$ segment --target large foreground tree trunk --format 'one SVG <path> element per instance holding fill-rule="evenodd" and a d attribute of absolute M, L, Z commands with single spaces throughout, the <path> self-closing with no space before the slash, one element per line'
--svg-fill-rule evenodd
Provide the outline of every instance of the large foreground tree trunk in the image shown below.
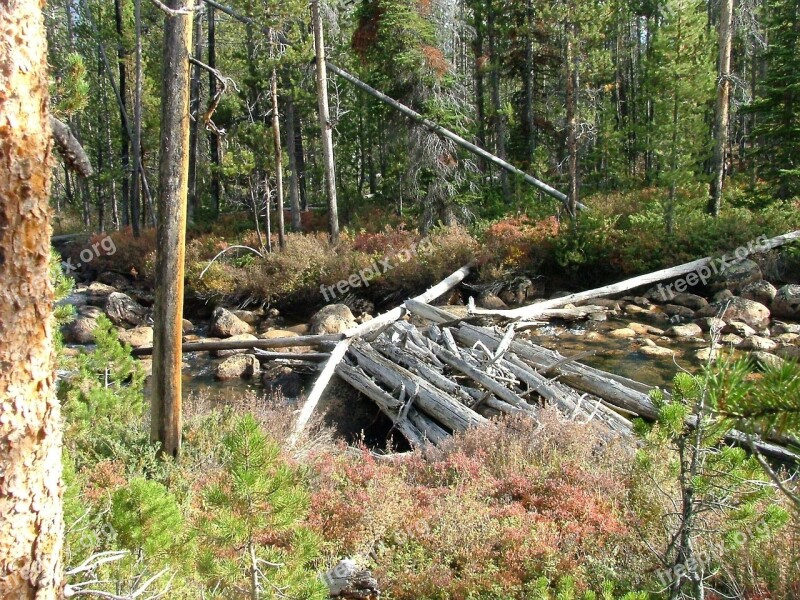
<path fill-rule="evenodd" d="M 719 62 L 718 83 L 715 116 L 713 167 L 707 211 L 714 216 L 718 216 L 721 209 L 722 194 L 726 169 L 726 151 L 728 143 L 729 112 L 731 83 L 730 78 L 731 64 L 733 0 L 723 0 L 721 4 L 721 12 L 719 26 Z"/>
<path fill-rule="evenodd" d="M 160 442 L 163 453 L 175 456 L 180 450 L 182 421 L 181 355 L 183 299 L 184 295 L 184 260 L 189 161 L 189 56 L 192 32 L 191 14 L 166 16 L 163 62 L 160 170 L 160 186 L 158 204 L 157 248 L 155 272 L 156 291 L 154 317 L 153 389 L 151 403 L 151 439 Z M 176 10 L 183 7 L 183 0 L 170 0 L 167 6 Z"/>
<path fill-rule="evenodd" d="M 43 0 L 6 0 L 0 8 L 0 107 L 0 305 L 0 491 L 0 598 L 44 600 L 59 597 L 62 588 L 61 435 L 59 403 L 55 397 L 51 334 L 52 290 L 49 278 L 50 232 L 48 200 L 50 184 L 51 142 L 47 111 L 46 39 L 41 11 Z"/>

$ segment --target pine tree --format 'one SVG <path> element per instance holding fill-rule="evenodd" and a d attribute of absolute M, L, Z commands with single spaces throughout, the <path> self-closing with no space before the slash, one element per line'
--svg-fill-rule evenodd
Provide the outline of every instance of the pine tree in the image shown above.
<path fill-rule="evenodd" d="M 674 378 L 671 398 L 657 388 L 650 395 L 658 411 L 658 418 L 655 424 L 638 423 L 637 428 L 646 445 L 638 456 L 640 466 L 659 490 L 675 489 L 670 499 L 676 510 L 665 517 L 664 526 L 667 536 L 661 558 L 663 569 L 659 578 L 668 591 L 670 598 L 704 598 L 706 579 L 713 567 L 714 553 L 705 532 L 711 531 L 711 521 L 724 523 L 724 530 L 718 531 L 725 543 L 736 543 L 737 534 L 744 531 L 766 534 L 787 522 L 788 514 L 779 506 L 772 503 L 762 515 L 757 510 L 758 505 L 773 496 L 773 489 L 764 482 L 765 477 L 757 460 L 741 448 L 722 445 L 721 441 L 732 425 L 731 420 L 718 418 L 718 410 L 731 390 L 725 365 L 710 365 L 697 377 L 681 372 Z M 660 473 L 656 464 L 666 449 L 674 458 L 665 473 Z"/>
<path fill-rule="evenodd" d="M 800 192 L 800 68 L 800 4 L 795 0 L 768 0 L 766 4 L 769 46 L 766 53 L 766 74 L 759 92 L 759 97 L 749 109 L 756 115 L 756 126 L 752 134 L 758 137 L 763 174 L 776 185 L 778 198 L 788 199 Z"/>
<path fill-rule="evenodd" d="M 301 522 L 308 510 L 309 495 L 303 486 L 300 473 L 282 462 L 278 445 L 266 437 L 253 417 L 248 414 L 237 421 L 232 429 L 223 439 L 223 470 L 217 481 L 206 488 L 204 494 L 204 514 L 199 525 L 200 554 L 198 558 L 200 572 L 205 576 L 210 597 L 227 597 L 246 589 L 250 599 L 274 597 L 276 590 L 280 596 L 310 600 L 327 599 L 327 590 L 318 579 L 311 563 L 317 556 L 317 539 Z"/>

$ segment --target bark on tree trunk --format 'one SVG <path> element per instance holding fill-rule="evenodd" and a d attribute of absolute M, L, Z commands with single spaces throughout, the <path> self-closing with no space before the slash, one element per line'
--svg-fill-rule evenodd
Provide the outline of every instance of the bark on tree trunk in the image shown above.
<path fill-rule="evenodd" d="M 296 121 L 294 101 L 291 95 L 291 90 L 288 90 L 285 96 L 285 112 L 287 143 L 287 151 L 289 164 L 290 178 L 290 196 L 292 229 L 295 231 L 300 231 L 301 227 L 299 178 L 295 139 L 296 131 L 295 119 Z"/>
<path fill-rule="evenodd" d="M 497 35 L 495 25 L 496 20 L 495 7 L 490 1 L 487 8 L 487 30 L 489 50 L 492 117 L 495 141 L 495 153 L 502 160 L 506 160 L 505 135 L 505 119 L 502 112 L 500 92 L 500 63 L 496 45 Z M 508 172 L 502 168 L 500 172 L 501 186 L 505 203 L 511 203 L 511 193 Z"/>
<path fill-rule="evenodd" d="M 715 116 L 714 150 L 712 180 L 710 184 L 710 192 L 708 206 L 708 212 L 715 217 L 719 215 L 725 174 L 726 158 L 726 151 L 728 139 L 730 95 L 730 79 L 731 61 L 733 0 L 722 0 L 719 27 L 719 72 Z"/>
<path fill-rule="evenodd" d="M 280 250 L 284 250 L 286 245 L 285 236 L 284 209 L 284 195 L 281 140 L 277 90 L 277 72 L 273 68 L 271 82 L 272 108 L 273 113 L 272 118 L 272 123 L 274 143 L 276 182 L 276 189 L 278 229 L 279 246 Z M 269 204 L 266 211 L 269 212 Z"/>
<path fill-rule="evenodd" d="M 155 273 L 156 289 L 154 319 L 153 390 L 151 405 L 151 438 L 160 443 L 164 454 L 176 456 L 180 450 L 182 421 L 181 408 L 181 354 L 187 188 L 188 184 L 189 98 L 189 50 L 191 45 L 192 25 L 190 13 L 165 17 L 162 94 L 159 211 Z M 183 0 L 170 0 L 167 6 L 176 10 L 183 7 Z"/>
<path fill-rule="evenodd" d="M 188 185 L 189 201 L 188 208 L 190 221 L 197 217 L 201 207 L 201 198 L 198 192 L 197 183 L 198 144 L 200 129 L 200 97 L 201 67 L 197 64 L 193 65 L 190 93 L 190 113 L 193 118 L 190 127 L 189 158 L 189 180 Z M 194 18 L 194 57 L 201 57 L 203 48 L 202 31 L 200 13 Z"/>
<path fill-rule="evenodd" d="M 0 531 L 0 598 L 50 600 L 60 596 L 62 589 L 61 435 L 60 406 L 54 392 L 52 333 L 52 288 L 49 276 L 50 241 L 49 196 L 52 145 L 47 111 L 48 101 L 47 54 L 41 1 L 19 0 L 4 3 L 0 15 L 0 98 L 0 199 L 0 340 L 0 458 L 0 511 L 4 521 Z"/>
<path fill-rule="evenodd" d="M 315 46 L 316 60 L 316 78 L 319 116 L 326 190 L 328 203 L 329 239 L 331 245 L 337 245 L 339 241 L 338 209 L 337 204 L 335 169 L 333 150 L 332 129 L 329 114 L 327 84 L 327 76 L 324 45 L 324 37 L 319 4 L 319 0 L 312 0 L 311 7 Z"/>
<path fill-rule="evenodd" d="M 576 28 L 574 23 L 568 22 L 566 26 L 567 74 L 566 97 L 567 143 L 569 166 L 568 210 L 573 219 L 577 217 L 578 191 L 578 151 L 577 128 L 577 111 L 578 71 L 575 46 L 576 38 Z"/>
<path fill-rule="evenodd" d="M 138 223 L 132 228 L 136 236 L 139 229 L 138 221 L 139 209 L 141 205 L 141 161 L 142 103 L 142 51 L 141 28 L 141 0 L 135 0 L 134 7 L 135 35 L 135 67 L 134 82 L 132 148 L 133 156 L 133 163 L 130 201 L 132 212 L 135 216 L 134 221 Z"/>
<path fill-rule="evenodd" d="M 215 131 L 209 131 L 209 141 L 211 160 L 212 164 L 211 171 L 211 192 L 213 209 L 215 214 L 218 214 L 220 210 L 221 194 L 221 186 L 219 170 L 221 165 L 222 160 L 221 147 L 219 138 L 219 134 Z M 208 66 L 212 69 L 216 69 L 215 9 L 212 5 L 207 4 L 208 32 Z M 209 72 L 209 101 L 216 97 L 217 91 L 217 80 L 214 74 Z"/>
<path fill-rule="evenodd" d="M 138 208 L 129 203 L 129 180 L 130 176 L 129 157 L 131 140 L 127 124 L 126 104 L 127 86 L 127 71 L 125 63 L 125 51 L 123 45 L 122 5 L 120 0 L 115 0 L 115 22 L 118 48 L 117 52 L 119 81 L 120 113 L 121 124 L 120 133 L 121 144 L 120 153 L 122 172 L 121 186 L 123 218 L 123 225 L 131 224 L 134 236 L 138 237 L 140 231 L 138 221 L 139 213 Z"/>

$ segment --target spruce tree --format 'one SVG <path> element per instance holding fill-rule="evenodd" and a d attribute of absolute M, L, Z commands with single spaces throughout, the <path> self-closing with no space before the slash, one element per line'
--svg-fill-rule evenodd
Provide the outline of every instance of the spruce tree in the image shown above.
<path fill-rule="evenodd" d="M 776 185 L 778 198 L 788 199 L 800 192 L 800 68 L 800 4 L 795 0 L 768 0 L 766 4 L 769 45 L 766 54 L 766 73 L 757 99 L 750 109 L 756 116 L 756 126 L 753 133 L 758 139 L 763 175 Z"/>

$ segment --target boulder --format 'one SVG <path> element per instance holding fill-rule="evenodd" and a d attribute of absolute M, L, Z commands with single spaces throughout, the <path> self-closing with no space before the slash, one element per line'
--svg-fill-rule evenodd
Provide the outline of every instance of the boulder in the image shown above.
<path fill-rule="evenodd" d="M 800 361 L 800 346 L 790 345 L 784 345 L 777 350 L 777 354 L 784 359 L 789 360 Z"/>
<path fill-rule="evenodd" d="M 649 346 L 644 346 L 639 349 L 639 353 L 646 356 L 653 357 L 669 357 L 673 356 L 676 352 L 672 349 L 655 345 L 651 346 L 647 345 Z"/>
<path fill-rule="evenodd" d="M 671 299 L 671 304 L 681 306 L 692 310 L 693 311 L 699 310 L 708 305 L 708 301 L 704 298 L 695 294 L 687 293 L 676 293 Z"/>
<path fill-rule="evenodd" d="M 775 336 L 775 341 L 776 341 L 784 345 L 800 345 L 800 334 L 792 333 L 783 333 Z"/>
<path fill-rule="evenodd" d="M 786 323 L 781 321 L 775 320 L 773 323 L 772 332 L 776 335 L 787 333 L 794 334 L 800 334 L 800 324 L 790 323 Z"/>
<path fill-rule="evenodd" d="M 209 328 L 209 335 L 214 337 L 227 338 L 237 335 L 253 332 L 253 328 L 235 315 L 230 311 L 222 307 L 217 307 L 213 312 L 211 324 Z"/>
<path fill-rule="evenodd" d="M 92 319 L 96 319 L 104 313 L 99 307 L 89 305 L 85 305 L 78 308 L 78 314 Z"/>
<path fill-rule="evenodd" d="M 703 317 L 711 317 L 718 316 L 729 323 L 732 321 L 740 321 L 756 329 L 760 329 L 767 325 L 770 317 L 770 309 L 760 303 L 740 297 L 734 297 L 729 300 L 713 303 L 698 312 L 698 316 Z"/>
<path fill-rule="evenodd" d="M 343 304 L 333 304 L 324 307 L 314 315 L 312 317 L 310 323 L 310 330 L 312 334 L 335 334 L 342 333 L 357 324 L 350 308 Z"/>
<path fill-rule="evenodd" d="M 663 333 L 667 336 L 681 338 L 694 338 L 701 337 L 703 332 L 699 325 L 692 323 L 688 323 L 688 324 L 672 326 Z"/>
<path fill-rule="evenodd" d="M 303 389 L 303 382 L 301 376 L 290 367 L 285 365 L 274 365 L 268 369 L 262 372 L 262 380 L 265 391 L 281 395 L 285 398 L 295 399 L 301 396 Z"/>
<path fill-rule="evenodd" d="M 193 333 L 195 331 L 195 327 L 193 323 L 189 320 L 184 318 L 182 321 L 182 332 L 184 335 Z"/>
<path fill-rule="evenodd" d="M 252 354 L 239 354 L 229 357 L 216 366 L 215 373 L 215 378 L 222 381 L 238 379 L 239 378 L 249 378 L 260 373 L 260 364 L 257 358 Z"/>
<path fill-rule="evenodd" d="M 234 309 L 230 311 L 237 317 L 249 325 L 254 326 L 258 324 L 261 319 L 261 315 L 254 311 Z"/>
<path fill-rule="evenodd" d="M 310 332 L 310 328 L 308 324 L 299 324 L 287 327 L 283 330 L 299 335 L 306 335 Z"/>
<path fill-rule="evenodd" d="M 745 259 L 738 262 L 730 264 L 720 270 L 709 284 L 710 289 L 717 291 L 725 289 L 729 290 L 734 294 L 738 294 L 744 287 L 753 282 L 761 280 L 763 278 L 761 270 L 758 264 L 749 259 Z"/>
<path fill-rule="evenodd" d="M 772 284 L 765 280 L 760 280 L 749 284 L 744 287 L 741 292 L 741 296 L 744 298 L 755 301 L 768 306 L 772 303 L 777 293 L 777 289 Z"/>
<path fill-rule="evenodd" d="M 695 316 L 695 310 L 682 305 L 672 304 L 667 304 L 662 307 L 663 312 L 670 316 L 677 316 L 683 319 L 693 319 Z"/>
<path fill-rule="evenodd" d="M 738 321 L 731 321 L 722 328 L 722 333 L 727 334 L 734 334 L 744 338 L 748 338 L 756 334 L 756 331 L 751 327 L 745 323 Z"/>
<path fill-rule="evenodd" d="M 299 337 L 299 334 L 293 331 L 289 330 L 278 329 L 274 329 L 263 333 L 259 335 L 259 338 L 264 339 L 273 339 L 295 337 Z"/>
<path fill-rule="evenodd" d="M 734 297 L 734 295 L 729 289 L 725 289 L 717 292 L 713 295 L 712 300 L 714 302 L 718 302 L 722 301 L 727 300 Z"/>
<path fill-rule="evenodd" d="M 729 333 L 722 336 L 719 341 L 723 344 L 729 346 L 739 346 L 744 341 L 742 337 L 732 333 Z"/>
<path fill-rule="evenodd" d="M 715 348 L 706 347 L 699 350 L 694 353 L 695 359 L 702 361 L 706 361 L 715 359 L 718 355 L 718 350 Z"/>
<path fill-rule="evenodd" d="M 778 343 L 768 338 L 755 335 L 743 341 L 739 348 L 743 350 L 751 350 L 764 351 L 768 352 L 777 349 Z"/>
<path fill-rule="evenodd" d="M 620 339 L 628 339 L 636 337 L 637 334 L 636 331 L 630 328 L 620 328 L 610 331 L 608 334 L 609 337 Z"/>
<path fill-rule="evenodd" d="M 781 287 L 777 292 L 775 297 L 772 302 L 772 311 L 775 316 L 785 318 L 789 318 L 795 320 L 800 320 L 800 285 L 791 284 Z"/>
<path fill-rule="evenodd" d="M 768 368 L 780 368 L 785 362 L 785 360 L 773 354 L 762 351 L 756 351 L 749 354 L 755 361 L 757 366 L 760 370 L 764 370 Z"/>
<path fill-rule="evenodd" d="M 223 350 L 216 350 L 211 352 L 213 356 L 220 357 L 226 357 L 238 354 L 244 354 L 250 352 L 250 349 L 227 349 Z M 245 333 L 231 336 L 223 341 L 254 341 L 258 339 L 254 334 Z"/>
<path fill-rule="evenodd" d="M 87 316 L 79 316 L 73 321 L 62 327 L 62 334 L 65 343 L 77 344 L 84 345 L 94 343 L 94 330 L 97 324 L 95 319 Z"/>
<path fill-rule="evenodd" d="M 149 326 L 140 326 L 127 330 L 119 330 L 118 335 L 120 342 L 128 344 L 133 348 L 137 348 L 147 346 L 152 346 L 153 342 L 153 328 Z"/>
<path fill-rule="evenodd" d="M 725 321 L 716 317 L 704 317 L 695 321 L 700 326 L 702 330 L 706 332 L 711 331 L 722 331 L 726 325 Z"/>
<path fill-rule="evenodd" d="M 151 320 L 151 311 L 138 303 L 124 293 L 118 292 L 113 292 L 108 295 L 105 305 L 105 311 L 111 321 L 119 327 L 133 327 L 150 324 Z"/>
<path fill-rule="evenodd" d="M 504 310 L 508 308 L 507 304 L 499 297 L 494 294 L 487 294 L 480 297 L 477 301 L 477 305 L 481 308 L 493 310 Z"/>
<path fill-rule="evenodd" d="M 633 322 L 627 325 L 627 328 L 632 330 L 641 335 L 654 335 L 659 336 L 664 334 L 663 330 L 658 328 L 651 325 L 644 324 Z"/>

